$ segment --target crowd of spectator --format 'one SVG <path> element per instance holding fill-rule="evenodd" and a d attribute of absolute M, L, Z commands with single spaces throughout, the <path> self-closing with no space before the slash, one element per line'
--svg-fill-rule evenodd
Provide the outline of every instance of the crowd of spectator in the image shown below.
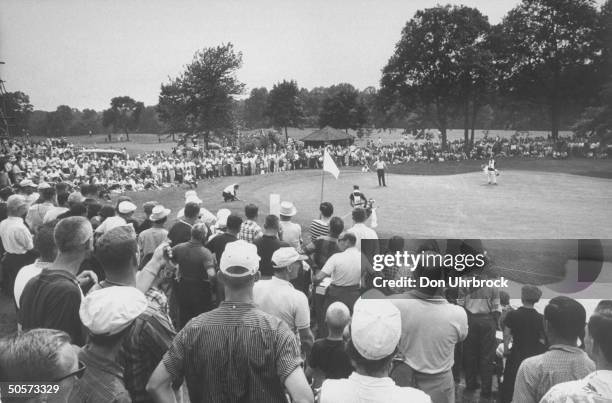
<path fill-rule="evenodd" d="M 101 150 L 97 153 L 83 152 L 65 139 L 48 139 L 37 142 L 27 139 L 3 139 L 0 143 L 0 188 L 18 184 L 23 180 L 52 183 L 65 182 L 77 186 L 84 182 L 96 185 L 108 194 L 159 188 L 183 184 L 193 188 L 197 187 L 198 180 L 237 175 L 258 175 L 298 169 L 321 169 L 323 159 L 323 148 L 304 147 L 302 143 L 292 141 L 285 147 L 275 146 L 249 152 L 239 151 L 235 148 L 229 148 L 204 151 L 200 148 L 182 145 L 173 148 L 171 152 L 160 151 L 130 155 L 124 150 L 112 153 Z M 575 137 L 562 138 L 556 141 L 542 137 L 514 136 L 510 138 L 496 138 L 488 137 L 478 140 L 470 150 L 466 150 L 464 142 L 460 140 L 450 141 L 444 150 L 439 141 L 411 141 L 407 139 L 391 144 L 370 140 L 363 146 L 327 146 L 330 154 L 338 166 L 353 166 L 368 170 L 379 156 L 389 164 L 398 164 L 410 162 L 440 162 L 470 159 L 485 160 L 492 153 L 498 158 L 546 158 L 563 159 L 573 157 L 596 158 L 607 158 L 609 147 L 602 147 L 599 143 Z"/>
<path fill-rule="evenodd" d="M 612 398 L 612 301 L 602 301 L 589 319 L 582 304 L 564 295 L 551 299 L 541 315 L 534 307 L 542 294 L 536 286 L 523 286 L 521 307 L 513 308 L 498 288 L 486 286 L 446 290 L 433 280 L 411 289 L 392 286 L 374 287 L 377 278 L 395 280 L 406 277 L 440 280 L 448 273 L 422 264 L 408 270 L 388 264 L 379 272 L 371 264 L 376 254 L 394 254 L 405 249 L 403 238 L 395 236 L 387 242 L 380 241 L 363 208 L 354 208 L 349 222 L 334 215 L 334 206 L 324 201 L 308 229 L 293 221 L 298 207 L 288 200 L 280 203 L 280 215 L 259 216 L 258 205 L 246 204 L 243 216 L 222 208 L 213 215 L 194 189 L 186 191 L 184 207 L 173 220 L 171 211 L 153 200 L 141 206 L 146 220 L 134 219 L 138 208 L 129 197 L 119 196 L 113 204 L 98 195 L 94 185 L 84 184 L 79 190 L 39 181 L 36 194 L 27 186 L 16 195 L 3 188 L 0 223 L 2 291 L 12 298 L 18 313 L 18 332 L 0 339 L 0 383 L 48 382 L 61 385 L 61 394 L 34 396 L 32 401 L 105 402 L 314 402 L 455 402 L 457 385 L 464 385 L 466 393 L 479 393 L 480 400 L 525 403 L 607 402 Z M 456 240 L 443 250 L 435 241 L 425 241 L 413 252 L 428 255 L 483 252 L 481 242 Z M 485 278 L 494 272 L 486 270 L 467 273 L 470 277 Z M 3 391 L 3 402 L 21 400 Z"/>

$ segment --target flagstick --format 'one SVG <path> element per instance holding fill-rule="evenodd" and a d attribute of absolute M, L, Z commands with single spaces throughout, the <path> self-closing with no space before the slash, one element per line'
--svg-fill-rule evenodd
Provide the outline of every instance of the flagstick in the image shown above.
<path fill-rule="evenodd" d="M 324 175 L 325 171 L 322 169 L 321 174 L 321 190 L 320 205 L 323 201 L 324 187 Z M 319 218 L 321 218 L 321 213 L 320 216 Z"/>

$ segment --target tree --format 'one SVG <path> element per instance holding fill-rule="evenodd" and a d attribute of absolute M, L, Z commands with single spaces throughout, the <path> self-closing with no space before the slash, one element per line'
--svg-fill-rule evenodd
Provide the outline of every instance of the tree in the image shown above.
<path fill-rule="evenodd" d="M 235 52 L 232 44 L 228 43 L 220 46 L 202 49 L 195 54 L 191 64 L 187 65 L 184 72 L 178 77 L 170 80 L 169 84 L 162 84 L 158 109 L 161 120 L 173 130 L 184 129 L 190 133 L 199 132 L 203 133 L 207 145 L 211 132 L 233 131 L 235 125 L 234 112 L 234 96 L 242 94 L 244 90 L 244 84 L 237 79 L 236 72 L 242 65 L 242 52 Z"/>
<path fill-rule="evenodd" d="M 127 140 L 129 141 L 129 130 L 133 130 L 137 128 L 145 105 L 141 102 L 138 102 L 128 96 L 120 96 L 111 99 L 111 107 L 103 112 L 102 125 L 106 127 L 112 126 L 114 131 L 122 130 L 126 135 Z"/>
<path fill-rule="evenodd" d="M 597 13 L 592 0 L 523 0 L 520 5 L 510 11 L 501 23 L 496 50 L 496 66 L 500 73 L 500 81 L 503 92 L 513 96 L 548 105 L 550 112 L 550 125 L 552 137 L 557 139 L 564 106 L 572 100 L 584 99 L 593 94 L 595 88 L 593 68 L 600 52 L 595 36 Z"/>
<path fill-rule="evenodd" d="M 359 101 L 360 93 L 352 85 L 343 83 L 330 87 L 328 95 L 323 101 L 319 116 L 319 127 L 329 126 L 347 131 L 349 129 L 356 129 L 364 126 L 367 122 L 368 117 L 367 108 L 363 103 Z"/>
<path fill-rule="evenodd" d="M 268 90 L 264 87 L 259 88 L 255 88 L 251 90 L 249 98 L 245 99 L 244 110 L 244 118 L 246 127 L 253 129 L 268 127 L 266 113 L 268 98 Z"/>
<path fill-rule="evenodd" d="M 4 133 L 7 135 L 20 135 L 27 129 L 30 116 L 33 111 L 33 107 L 30 103 L 29 96 L 20 91 L 4 93 L 0 97 L 0 107 L 6 115 L 0 122 L 0 133 Z"/>
<path fill-rule="evenodd" d="M 293 80 L 289 81 L 284 80 L 274 85 L 268 96 L 267 110 L 266 114 L 270 119 L 273 125 L 276 127 L 284 128 L 286 140 L 288 141 L 288 134 L 287 129 L 289 126 L 298 127 L 301 123 L 303 119 L 303 109 L 299 94 L 300 92 L 296 81 Z"/>
<path fill-rule="evenodd" d="M 396 98 L 409 110 L 420 108 L 425 115 L 424 119 L 433 122 L 440 131 L 443 147 L 446 146 L 447 131 L 449 120 L 457 106 L 466 104 L 464 90 L 475 91 L 480 63 L 473 63 L 471 58 L 478 52 L 478 45 L 485 40 L 488 23 L 486 19 L 478 10 L 466 7 L 453 7 L 446 5 L 418 11 L 403 29 L 401 39 L 397 44 L 394 53 L 384 68 L 381 83 L 381 92 L 390 104 Z"/>
<path fill-rule="evenodd" d="M 72 125 L 74 121 L 74 114 L 75 110 L 67 105 L 61 105 L 56 108 L 56 111 L 52 112 L 48 115 L 48 120 L 47 124 L 48 128 L 48 132 L 53 136 L 64 136 L 68 134 Z"/>

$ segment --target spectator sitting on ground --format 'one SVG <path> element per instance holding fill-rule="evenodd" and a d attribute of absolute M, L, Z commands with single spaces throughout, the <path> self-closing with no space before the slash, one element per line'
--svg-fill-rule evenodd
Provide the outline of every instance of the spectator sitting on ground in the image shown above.
<path fill-rule="evenodd" d="M 320 403 L 351 403 L 366 400 L 371 403 L 431 403 L 431 398 L 422 391 L 409 387 L 398 387 L 389 376 L 392 361 L 397 351 L 397 346 L 400 339 L 402 322 L 400 312 L 390 302 L 377 299 L 366 299 L 356 302 L 350 330 L 351 338 L 348 343 L 347 350 L 355 371 L 346 379 L 329 379 L 323 382 L 320 393 Z"/>
<path fill-rule="evenodd" d="M 25 401 L 32 403 L 66 403 L 73 390 L 75 384 L 84 374 L 86 367 L 80 365 L 77 355 L 77 351 L 71 343 L 70 336 L 65 332 L 53 329 L 37 328 L 0 339 L 0 382 L 7 384 L 27 383 L 25 384 L 54 384 L 58 385 L 57 392 L 31 397 Z M 6 403 L 24 402 L 23 396 L 2 396 L 2 401 Z"/>

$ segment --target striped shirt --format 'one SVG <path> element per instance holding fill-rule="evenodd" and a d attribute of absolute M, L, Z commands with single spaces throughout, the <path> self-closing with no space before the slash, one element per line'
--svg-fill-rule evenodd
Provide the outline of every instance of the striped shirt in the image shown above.
<path fill-rule="evenodd" d="M 174 381 L 179 384 L 185 379 L 188 389 L 191 402 L 286 402 L 283 385 L 286 378 L 302 364 L 297 339 L 284 322 L 259 310 L 252 304 L 224 301 L 217 309 L 200 315 L 193 319 L 179 332 L 163 359 L 163 363 Z"/>
<path fill-rule="evenodd" d="M 309 229 L 311 236 L 311 240 L 314 242 L 318 237 L 325 236 L 329 235 L 329 222 L 318 219 L 312 221 Z"/>

